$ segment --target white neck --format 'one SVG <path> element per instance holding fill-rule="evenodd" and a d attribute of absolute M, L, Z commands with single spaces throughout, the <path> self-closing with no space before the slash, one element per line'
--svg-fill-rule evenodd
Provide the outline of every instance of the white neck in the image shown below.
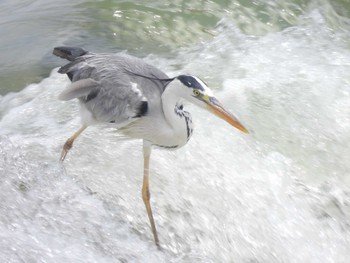
<path fill-rule="evenodd" d="M 178 130 L 176 129 L 181 129 L 185 123 L 183 119 L 178 115 L 175 112 L 175 108 L 178 103 L 180 100 L 179 96 L 175 93 L 171 87 L 167 87 L 163 93 L 162 96 L 162 105 L 165 118 L 174 131 Z"/>
<path fill-rule="evenodd" d="M 162 95 L 162 105 L 165 118 L 171 128 L 172 132 L 172 137 L 176 140 L 179 147 L 185 144 L 188 140 L 188 128 L 186 123 L 186 119 L 191 122 L 190 114 L 181 110 L 176 111 L 176 104 L 180 105 L 180 96 L 177 94 L 175 86 L 169 85 L 165 90 Z"/>

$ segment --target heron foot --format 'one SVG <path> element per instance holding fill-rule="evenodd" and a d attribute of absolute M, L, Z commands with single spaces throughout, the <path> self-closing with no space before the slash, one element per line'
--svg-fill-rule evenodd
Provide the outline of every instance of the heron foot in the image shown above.
<path fill-rule="evenodd" d="M 63 147 L 60 159 L 61 162 L 63 162 L 69 150 L 72 148 L 73 144 L 73 140 L 71 140 L 71 138 L 67 140 Z"/>
<path fill-rule="evenodd" d="M 150 223 L 152 232 L 153 233 L 154 241 L 157 247 L 160 248 L 159 240 L 155 224 L 151 207 L 150 202 L 150 195 L 148 182 L 146 184 L 145 181 L 148 181 L 147 179 L 145 180 L 144 181 L 143 187 L 142 190 L 142 196 L 146 209 Z"/>
<path fill-rule="evenodd" d="M 63 147 L 60 159 L 61 162 L 63 162 L 69 150 L 72 148 L 74 140 L 88 127 L 84 125 L 77 131 L 77 132 L 66 141 Z"/>

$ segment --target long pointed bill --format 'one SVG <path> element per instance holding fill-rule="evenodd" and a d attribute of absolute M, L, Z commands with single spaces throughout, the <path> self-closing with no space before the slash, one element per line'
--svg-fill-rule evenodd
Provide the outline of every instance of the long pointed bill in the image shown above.
<path fill-rule="evenodd" d="M 208 97 L 208 99 L 204 100 L 207 104 L 207 109 L 213 113 L 220 118 L 226 121 L 233 126 L 241 131 L 245 133 L 249 133 L 249 132 L 238 120 L 235 116 L 223 108 L 223 107 L 219 101 L 214 97 Z"/>

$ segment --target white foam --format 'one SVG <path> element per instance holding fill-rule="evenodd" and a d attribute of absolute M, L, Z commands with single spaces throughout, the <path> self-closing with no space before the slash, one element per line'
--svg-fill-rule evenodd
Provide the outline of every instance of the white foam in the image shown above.
<path fill-rule="evenodd" d="M 204 111 L 190 107 L 196 127 L 189 145 L 175 152 L 153 151 L 151 165 L 151 183 L 152 203 L 163 251 L 157 251 L 153 244 L 146 214 L 141 198 L 142 170 L 141 142 L 135 141 L 118 142 L 115 130 L 90 127 L 77 140 L 65 162 L 65 169 L 57 163 L 63 142 L 79 128 L 78 105 L 75 101 L 63 102 L 57 100 L 57 96 L 67 84 L 67 78 L 54 72 L 41 83 L 30 85 L 19 93 L 6 95 L 0 98 L 0 176 L 0 237 L 0 261 L 17 260 L 88 262 L 109 262 L 117 260 L 132 262 L 346 262 L 349 257 L 349 186 L 347 176 L 349 169 L 349 108 L 349 51 L 332 38 L 324 38 L 329 30 L 309 21 L 305 25 L 253 39 L 240 33 L 230 24 L 212 42 L 192 50 L 183 51 L 175 61 L 184 65 L 183 71 L 206 77 L 209 87 L 224 86 L 215 90 L 216 96 L 228 106 L 253 133 L 247 136 Z M 168 61 L 157 58 L 157 65 L 171 68 Z M 306 34 L 312 30 L 312 37 Z"/>

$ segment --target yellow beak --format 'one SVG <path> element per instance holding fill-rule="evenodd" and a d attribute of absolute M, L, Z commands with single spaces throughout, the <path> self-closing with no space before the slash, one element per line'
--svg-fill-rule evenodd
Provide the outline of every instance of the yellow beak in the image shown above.
<path fill-rule="evenodd" d="M 226 121 L 233 126 L 241 131 L 245 133 L 249 133 L 249 132 L 238 120 L 233 114 L 224 109 L 220 102 L 215 98 L 213 97 L 202 98 L 207 104 L 207 109 L 211 112 L 213 113 L 220 118 Z"/>

